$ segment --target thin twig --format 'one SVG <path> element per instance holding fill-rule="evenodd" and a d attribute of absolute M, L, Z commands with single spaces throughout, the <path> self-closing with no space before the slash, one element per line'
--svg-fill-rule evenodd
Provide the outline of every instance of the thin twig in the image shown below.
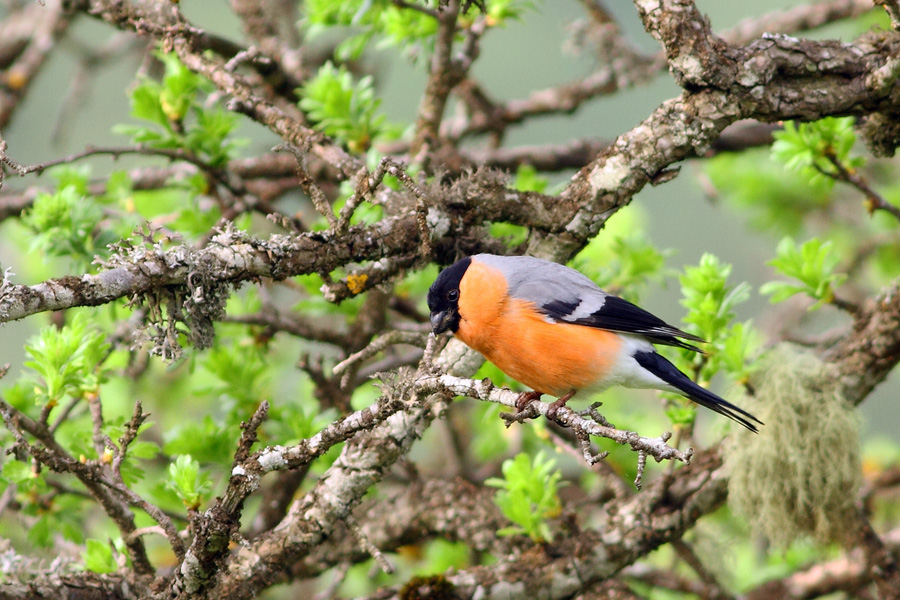
<path fill-rule="evenodd" d="M 329 225 L 332 229 L 337 230 L 338 222 L 331 205 L 321 188 L 316 181 L 310 174 L 307 165 L 307 158 L 306 153 L 296 146 L 288 143 L 283 143 L 271 149 L 276 152 L 290 152 L 294 157 L 296 161 L 297 173 L 299 183 L 307 193 L 317 211 L 328 221 Z"/>
<path fill-rule="evenodd" d="M 439 15 L 438 12 L 428 7 L 404 0 L 391 0 L 392 4 L 398 7 L 416 11 L 429 16 L 438 20 Z"/>
<path fill-rule="evenodd" d="M 835 180 L 844 182 L 854 187 L 866 196 L 866 211 L 871 215 L 878 210 L 884 210 L 900 220 L 900 208 L 886 201 L 882 195 L 875 191 L 861 175 L 848 167 L 838 158 L 834 152 L 829 149 L 825 151 L 825 156 L 838 172 L 833 174 L 819 168 L 819 172 Z"/>
<path fill-rule="evenodd" d="M 388 347 L 399 344 L 407 344 L 422 347 L 427 347 L 427 336 L 421 333 L 408 331 L 392 331 L 377 338 L 371 342 L 363 349 L 351 355 L 333 367 L 333 373 L 337 375 L 342 375 L 353 365 L 374 355 L 382 351 Z"/>
<path fill-rule="evenodd" d="M 560 407 L 556 419 L 560 424 L 572 427 L 580 427 L 590 435 L 610 439 L 620 444 L 629 446 L 640 454 L 652 455 L 658 462 L 665 460 L 675 460 L 689 464 L 694 449 L 682 451 L 670 446 L 666 442 L 670 437 L 666 434 L 654 439 L 644 437 L 633 431 L 620 430 L 605 426 L 585 418 L 567 407 Z M 423 377 L 417 380 L 417 387 L 425 389 L 443 390 L 455 395 L 463 395 L 512 407 L 516 407 L 519 394 L 507 389 L 496 388 L 489 380 L 476 381 L 444 374 Z M 520 412 L 532 415 L 546 415 L 550 407 L 549 403 L 532 401 Z"/>
<path fill-rule="evenodd" d="M 110 481 L 94 461 L 82 463 L 71 457 L 49 432 L 45 425 L 34 420 L 0 399 L 0 415 L 20 446 L 36 459 L 57 472 L 71 472 L 85 485 L 107 514 L 117 525 L 126 544 L 136 572 L 143 575 L 152 574 L 154 570 L 147 555 L 145 546 L 140 538 L 129 539 L 130 534 L 135 530 L 134 516 L 125 503 L 112 493 L 115 483 Z M 23 431 L 37 438 L 41 446 L 30 444 L 24 436 Z"/>
<path fill-rule="evenodd" d="M 603 480 L 612 491 L 613 495 L 618 498 L 624 498 L 634 493 L 629 485 L 608 461 L 604 460 L 599 460 L 591 465 L 591 469 L 603 478 Z M 583 448 L 576 448 L 574 442 L 579 442 L 579 447 L 581 443 L 577 436 L 574 441 L 569 437 L 562 435 L 563 429 L 558 427 L 547 427 L 547 433 L 556 446 L 576 459 L 584 459 Z"/>
<path fill-rule="evenodd" d="M 724 588 L 711 571 L 709 571 L 691 546 L 682 539 L 674 539 L 671 543 L 678 556 L 686 563 L 687 563 L 705 585 L 707 590 L 706 596 L 711 600 L 726 600 L 733 597 L 732 595 L 727 593 Z"/>
<path fill-rule="evenodd" d="M 427 220 L 427 195 L 413 180 L 401 164 L 390 158 L 386 158 L 381 160 L 373 176 L 372 189 L 380 183 L 386 175 L 391 175 L 397 178 L 406 189 L 416 198 L 415 213 L 420 235 L 420 253 L 422 258 L 429 258 L 431 254 L 431 235 Z"/>
<path fill-rule="evenodd" d="M 359 543 L 364 551 L 370 555 L 384 572 L 388 574 L 394 573 L 395 569 L 394 567 L 377 546 L 375 546 L 362 529 L 356 520 L 352 515 L 345 518 L 345 523 Z"/>
<path fill-rule="evenodd" d="M 251 455 L 252 446 L 259 440 L 257 434 L 259 428 L 268 417 L 269 403 L 267 400 L 263 400 L 257 408 L 249 421 L 241 423 L 242 435 L 236 452 L 234 458 L 233 465 L 237 465 Z"/>
<path fill-rule="evenodd" d="M 891 21 L 891 25 L 894 30 L 900 30 L 900 2 L 897 0 L 874 0 L 874 4 L 882 6 L 889 16 Z"/>

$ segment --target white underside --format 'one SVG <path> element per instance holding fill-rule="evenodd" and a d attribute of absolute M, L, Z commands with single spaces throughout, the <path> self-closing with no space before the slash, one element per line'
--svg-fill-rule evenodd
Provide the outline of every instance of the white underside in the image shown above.
<path fill-rule="evenodd" d="M 653 352 L 655 347 L 643 336 L 622 333 L 623 345 L 615 368 L 611 370 L 607 377 L 590 388 L 593 391 L 603 391 L 615 385 L 633 388 L 649 388 L 677 392 L 678 390 L 641 366 L 633 355 L 638 352 Z"/>

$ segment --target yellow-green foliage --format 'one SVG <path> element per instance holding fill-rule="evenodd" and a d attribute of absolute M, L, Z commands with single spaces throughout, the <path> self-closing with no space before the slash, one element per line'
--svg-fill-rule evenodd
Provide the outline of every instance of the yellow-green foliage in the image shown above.
<path fill-rule="evenodd" d="M 763 535 L 777 546 L 784 547 L 805 533 L 822 542 L 845 540 L 855 526 L 854 503 L 861 481 L 859 428 L 857 414 L 842 396 L 830 367 L 809 353 L 783 343 L 771 351 L 752 380 L 756 393 L 755 398 L 733 399 L 738 405 L 748 407 L 765 423 L 758 436 L 747 432 L 739 432 L 733 436 L 726 450 L 725 462 L 730 474 L 729 495 L 731 507 L 747 519 L 754 533 Z"/>

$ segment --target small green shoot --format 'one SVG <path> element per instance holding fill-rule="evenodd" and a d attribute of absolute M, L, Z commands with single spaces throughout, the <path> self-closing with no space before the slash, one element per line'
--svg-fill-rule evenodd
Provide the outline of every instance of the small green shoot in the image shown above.
<path fill-rule="evenodd" d="M 683 298 L 680 303 L 689 310 L 684 320 L 692 325 L 691 331 L 711 343 L 716 343 L 727 337 L 728 326 L 735 316 L 734 307 L 747 300 L 750 294 L 750 286 L 745 281 L 733 287 L 726 284 L 733 268 L 730 264 L 724 263 L 714 255 L 706 253 L 702 256 L 698 266 L 688 266 L 680 279 Z"/>
<path fill-rule="evenodd" d="M 118 567 L 112 548 L 110 544 L 96 539 L 86 539 L 86 549 L 82 555 L 84 562 L 84 568 L 89 571 L 96 573 L 111 573 L 116 571 Z"/>
<path fill-rule="evenodd" d="M 855 121 L 854 117 L 837 118 L 833 116 L 810 123 L 796 123 L 790 120 L 784 124 L 784 129 L 773 134 L 775 141 L 772 147 L 772 157 L 789 169 L 805 175 L 811 183 L 816 184 L 823 180 L 831 183 L 838 172 L 835 161 L 840 163 L 850 171 L 863 165 L 866 161 L 861 157 L 851 157 L 850 152 L 856 140 L 856 135 L 853 129 Z"/>
<path fill-rule="evenodd" d="M 301 99 L 299 107 L 305 111 L 318 129 L 344 143 L 354 153 L 365 153 L 375 139 L 392 136 L 392 128 L 386 123 L 386 117 L 377 112 L 381 102 L 375 95 L 372 77 L 365 77 L 355 83 L 352 75 L 343 65 L 336 67 L 329 61 L 319 69 L 318 73 L 297 91 Z"/>
<path fill-rule="evenodd" d="M 832 242 L 824 242 L 814 237 L 798 247 L 792 238 L 785 236 L 778 245 L 776 257 L 767 263 L 784 275 L 799 281 L 799 285 L 794 283 L 774 281 L 764 284 L 760 290 L 762 294 L 771 295 L 770 302 L 775 303 L 781 302 L 797 294 L 804 293 L 817 301 L 809 310 L 815 310 L 826 304 L 835 302 L 834 289 L 842 284 L 847 278 L 846 274 L 833 272 L 840 260 L 832 251 Z"/>
<path fill-rule="evenodd" d="M 38 373 L 42 377 L 35 387 L 37 403 L 55 405 L 66 396 L 77 397 L 96 393 L 106 376 L 101 364 L 106 358 L 109 347 L 102 333 L 90 329 L 88 319 L 83 314 L 79 314 L 67 325 L 59 329 L 51 326 L 44 327 L 36 338 L 24 346 L 32 359 L 24 364 Z"/>
<path fill-rule="evenodd" d="M 505 516 L 518 526 L 499 530 L 498 534 L 504 536 L 508 535 L 527 534 L 534 542 L 539 543 L 551 540 L 552 536 L 547 520 L 558 515 L 561 509 L 558 491 L 560 485 L 561 474 L 555 467 L 555 460 L 545 458 L 543 451 L 535 456 L 533 464 L 528 454 L 520 453 L 513 459 L 505 460 L 502 466 L 503 478 L 491 478 L 486 481 L 486 485 L 499 488 L 495 496 L 495 501 Z"/>
<path fill-rule="evenodd" d="M 238 124 L 239 116 L 218 107 L 206 107 L 198 97 L 199 93 L 212 90 L 212 86 L 205 78 L 192 72 L 173 54 L 157 53 L 166 68 L 162 83 L 145 77 L 131 92 L 131 115 L 151 125 L 116 125 L 113 131 L 129 136 L 136 143 L 159 149 L 179 149 L 196 156 L 213 167 L 223 167 L 243 141 L 229 138 Z"/>
<path fill-rule="evenodd" d="M 23 214 L 20 222 L 32 232 L 31 252 L 69 258 L 80 268 L 87 269 L 98 254 L 105 254 L 107 245 L 118 239 L 117 233 L 108 227 L 100 226 L 104 219 L 103 209 L 97 198 L 87 193 L 87 176 L 83 175 L 73 179 L 75 169 L 67 169 L 58 173 L 59 185 L 54 193 L 39 192 L 30 209 Z"/>
<path fill-rule="evenodd" d="M 682 296 L 681 304 L 689 310 L 683 321 L 690 323 L 686 330 L 698 335 L 706 341 L 703 355 L 682 349 L 673 359 L 676 365 L 704 386 L 723 368 L 735 381 L 745 383 L 750 372 L 755 369 L 754 359 L 759 343 L 749 323 L 734 323 L 736 306 L 749 298 L 751 287 L 745 282 L 732 286 L 727 283 L 733 267 L 708 252 L 702 256 L 698 266 L 688 266 L 680 279 Z M 668 406 L 667 413 L 673 424 L 690 424 L 696 415 L 696 405 L 679 401 Z"/>
<path fill-rule="evenodd" d="M 735 381 L 740 384 L 745 385 L 749 383 L 750 374 L 757 370 L 758 366 L 756 358 L 762 345 L 761 337 L 758 331 L 753 328 L 751 321 L 735 323 L 731 326 L 727 335 L 724 339 L 719 356 L 723 370 Z"/>
<path fill-rule="evenodd" d="M 197 510 L 211 488 L 211 483 L 205 475 L 201 474 L 199 462 L 195 460 L 189 455 L 179 455 L 175 461 L 169 465 L 168 471 L 169 479 L 165 482 L 167 488 L 176 494 L 188 510 Z"/>

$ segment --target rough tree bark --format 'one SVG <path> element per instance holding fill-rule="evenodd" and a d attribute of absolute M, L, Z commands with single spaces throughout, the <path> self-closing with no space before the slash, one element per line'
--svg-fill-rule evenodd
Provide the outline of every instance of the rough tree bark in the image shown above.
<path fill-rule="evenodd" d="M 515 250 L 557 261 L 572 259 L 642 188 L 675 178 L 681 161 L 771 141 L 772 123 L 837 116 L 890 119 L 900 114 L 900 31 L 872 31 L 848 43 L 790 36 L 873 8 L 866 0 L 834 0 L 751 19 L 719 34 L 691 0 L 635 0 L 635 10 L 661 52 L 644 56 L 630 44 L 600 1 L 584 0 L 588 29 L 609 58 L 591 77 L 504 103 L 491 100 L 471 70 L 490 27 L 481 2 L 385 3 L 433 17 L 437 31 L 411 141 L 386 144 L 381 150 L 390 158 L 375 168 L 322 134 L 297 107 L 293 90 L 315 72 L 314 58 L 283 20 L 297 9 L 290 3 L 231 2 L 247 40 L 229 40 L 189 22 L 177 3 L 143 0 L 50 0 L 14 7 L 0 24 L 0 129 L 28 99 L 27 87 L 51 54 L 64 51 L 65 34 L 76 19 L 91 18 L 134 39 L 173 51 L 187 68 L 206 77 L 231 110 L 244 114 L 297 154 L 269 153 L 215 167 L 176 152 L 158 152 L 172 163 L 130 172 L 134 189 L 157 189 L 177 175 L 203 173 L 234 219 L 244 213 L 273 214 L 282 232 L 258 237 L 224 224 L 198 244 L 154 245 L 153 235 L 133 243 L 120 242 L 96 274 L 75 274 L 28 285 L 1 279 L 0 323 L 71 308 L 108 305 L 121 298 L 156 309 L 168 302 L 170 319 L 180 319 L 196 351 L 214 344 L 213 322 L 232 321 L 333 346 L 346 363 L 337 375 L 305 362 L 319 393 L 345 409 L 343 416 L 297 444 L 263 449 L 254 445 L 270 404 L 263 402 L 244 426 L 227 483 L 214 500 L 193 513 L 181 539 L 163 513 L 153 514 L 172 542 L 176 564 L 153 565 L 128 508 L 153 509 L 97 461 L 79 461 L 54 444 L 52 430 L 0 397 L 0 410 L 20 453 L 56 472 L 74 473 L 120 527 L 130 564 L 108 574 L 53 569 L 11 552 L 13 565 L 0 582 L 0 598 L 255 598 L 276 584 L 306 580 L 434 538 L 463 541 L 473 553 L 492 553 L 497 562 L 450 572 L 436 579 L 418 578 L 378 591 L 376 598 L 503 598 L 644 597 L 623 583 L 634 580 L 713 598 L 733 597 L 692 556 L 683 536 L 726 501 L 728 477 L 717 445 L 692 453 L 659 439 L 613 430 L 565 408 L 560 418 L 584 439 L 604 435 L 656 459 L 686 462 L 636 492 L 621 482 L 591 523 L 565 514 L 567 534 L 546 545 L 493 534 L 507 523 L 481 482 L 411 477 L 401 485 L 384 483 L 391 473 L 410 466 L 409 452 L 435 422 L 445 417 L 456 394 L 514 407 L 514 394 L 471 379 L 482 359 L 453 340 L 372 368 L 374 351 L 395 343 L 426 347 L 423 327 L 365 351 L 386 329 L 388 310 L 423 317 L 386 290 L 409 271 L 477 252 L 510 252 L 484 225 L 509 222 L 529 229 L 528 241 Z M 589 136 L 569 143 L 509 148 L 500 143 L 508 128 L 542 115 L 570 113 L 589 101 L 662 75 L 666 68 L 682 91 L 610 142 Z M 851 403 L 860 404 L 900 361 L 900 292 L 898 281 L 860 305 L 840 342 L 820 349 Z M 899 540 L 896 529 L 880 536 L 874 530 L 843 558 L 796 572 L 748 591 L 747 597 L 804 598 L 876 584 L 884 595 L 900 589 L 893 553 Z M 268 286 L 308 273 L 323 275 L 323 296 L 335 302 L 372 291 L 355 330 L 333 331 L 300 314 L 225 315 L 225 301 L 242 285 L 264 281 Z M 0 179 L 0 222 L 21 216 L 42 189 L 37 181 L 9 177 L 43 172 L 52 164 L 21 165 L 14 147 L 0 140 L 5 179 Z M 543 170 L 578 169 L 557 195 L 516 191 L 492 167 L 512 168 L 525 162 Z M 350 214 L 334 216 L 327 205 L 342 182 L 351 183 L 356 203 L 377 198 L 386 216 L 376 224 L 350 224 Z M 299 190 L 326 203 L 330 227 L 311 232 L 276 203 L 284 194 Z M 672 541 L 699 575 L 694 580 L 648 567 L 642 559 Z M 402 366 L 370 407 L 352 411 L 348 400 L 366 374 Z M 342 442 L 341 454 L 311 486 L 300 487 L 312 462 Z M 267 516 L 242 528 L 247 500 L 258 495 L 271 502 Z M 101 154 L 155 154 L 146 148 L 92 149 L 55 162 L 69 164 Z M 487 134 L 497 143 L 476 150 L 464 145 L 465 139 Z M 180 349 L 162 334 L 154 341 L 163 355 L 175 356 Z M 878 147 L 892 149 L 900 139 L 881 127 Z M 452 98 L 466 109 L 453 119 L 445 113 Z M 130 430 L 133 441 L 143 417 L 137 409 Z M 873 548 L 881 553 L 875 566 L 862 553 Z M 384 185 L 385 175 L 397 176 L 400 186 Z M 384 490 L 380 497 L 365 499 L 373 486 Z M 422 169 L 418 177 L 406 174 L 411 163 Z M 897 3 L 883 2 L 891 16 Z"/>

